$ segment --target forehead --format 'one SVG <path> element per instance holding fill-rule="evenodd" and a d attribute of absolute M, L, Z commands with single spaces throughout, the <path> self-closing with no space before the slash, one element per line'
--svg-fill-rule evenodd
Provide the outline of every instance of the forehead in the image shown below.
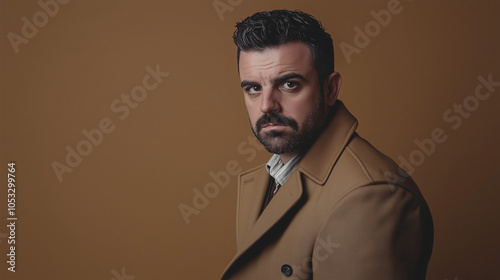
<path fill-rule="evenodd" d="M 239 61 L 239 71 L 241 80 L 250 79 L 254 80 L 259 79 L 270 80 L 275 77 L 285 73 L 298 73 L 303 75 L 312 74 L 311 72 L 315 72 L 312 56 L 309 48 L 305 43 L 299 42 L 290 42 L 285 44 L 260 50 L 241 51 Z"/>

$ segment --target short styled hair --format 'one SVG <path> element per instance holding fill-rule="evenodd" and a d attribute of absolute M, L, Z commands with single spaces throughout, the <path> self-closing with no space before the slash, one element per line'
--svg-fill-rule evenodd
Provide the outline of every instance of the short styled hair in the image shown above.
<path fill-rule="evenodd" d="M 234 42 L 238 48 L 237 53 L 238 66 L 239 64 L 240 51 L 258 50 L 281 45 L 290 42 L 302 42 L 308 45 L 312 56 L 314 65 L 317 72 L 320 84 L 334 71 L 334 58 L 333 41 L 330 35 L 324 29 L 320 21 L 319 21 L 309 14 L 298 10 L 293 11 L 287 10 L 275 10 L 271 11 L 265 11 L 256 13 L 237 23 L 233 38 Z"/>

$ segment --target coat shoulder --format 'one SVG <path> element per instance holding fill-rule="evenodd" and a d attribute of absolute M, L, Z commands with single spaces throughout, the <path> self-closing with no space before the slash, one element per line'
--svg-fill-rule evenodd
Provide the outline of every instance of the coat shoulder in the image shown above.
<path fill-rule="evenodd" d="M 346 148 L 346 156 L 350 158 L 351 164 L 356 165 L 350 170 L 357 170 L 358 174 L 357 175 L 362 177 L 364 182 L 360 185 L 374 185 L 383 184 L 392 185 L 395 187 L 401 187 L 409 191 L 421 199 L 422 195 L 414 180 L 395 162 L 389 157 L 381 152 L 369 143 L 369 142 L 358 135 L 356 135 Z"/>

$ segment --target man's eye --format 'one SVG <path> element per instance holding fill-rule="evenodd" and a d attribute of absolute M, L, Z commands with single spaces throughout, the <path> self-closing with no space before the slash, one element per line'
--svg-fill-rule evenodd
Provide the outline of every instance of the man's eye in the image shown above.
<path fill-rule="evenodd" d="M 250 94 L 255 94 L 259 92 L 260 91 L 260 87 L 258 86 L 252 86 L 247 88 L 246 87 L 246 92 Z"/>
<path fill-rule="evenodd" d="M 295 89 L 298 87 L 298 83 L 290 81 L 288 81 L 283 83 L 283 88 L 290 90 Z"/>

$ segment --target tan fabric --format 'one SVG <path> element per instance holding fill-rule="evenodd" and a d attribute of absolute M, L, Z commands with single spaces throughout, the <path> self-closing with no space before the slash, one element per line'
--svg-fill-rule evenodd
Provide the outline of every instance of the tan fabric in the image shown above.
<path fill-rule="evenodd" d="M 275 279 L 328 279 L 357 280 L 376 279 L 391 280 L 424 279 L 432 248 L 433 228 L 430 212 L 418 188 L 411 179 L 398 173 L 398 166 L 390 159 L 378 151 L 354 132 L 358 123 L 341 102 L 336 101 L 337 112 L 323 132 L 303 158 L 292 175 L 276 194 L 259 217 L 260 212 L 269 182 L 269 177 L 264 165 L 240 174 L 237 207 L 237 253 L 222 275 L 222 279 L 250 279 L 254 280 Z M 292 269 L 291 275 L 285 276 L 288 267 Z"/>

